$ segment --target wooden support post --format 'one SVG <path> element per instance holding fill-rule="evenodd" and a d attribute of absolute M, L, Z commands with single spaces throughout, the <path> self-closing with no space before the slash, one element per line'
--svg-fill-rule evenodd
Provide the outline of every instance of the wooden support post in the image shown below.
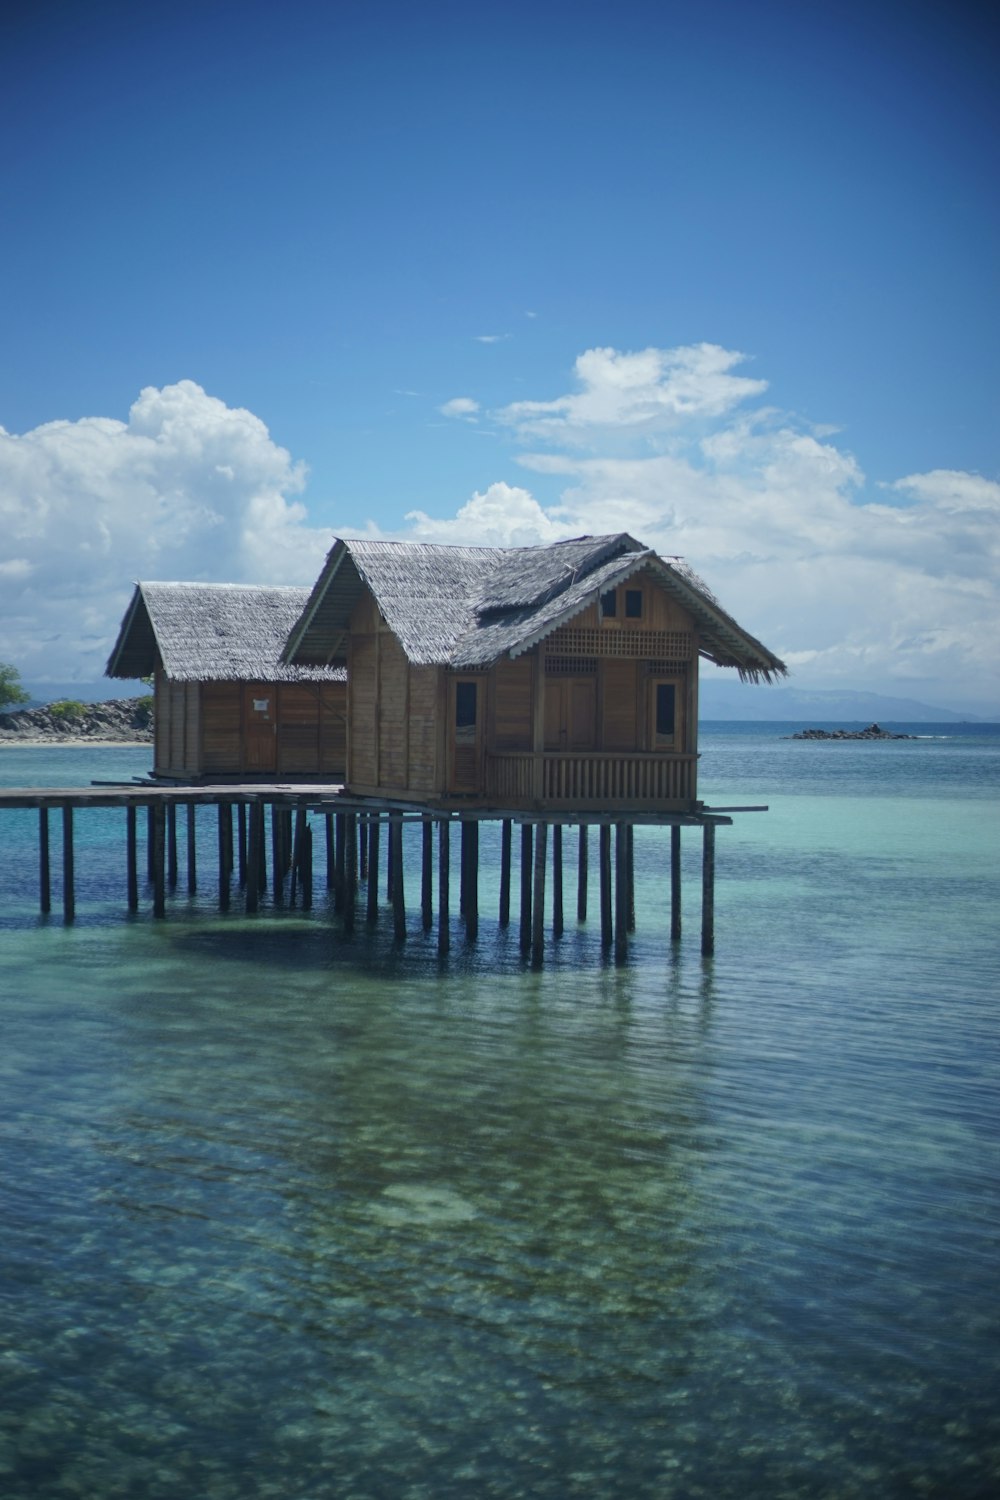
<path fill-rule="evenodd" d="M 587 920 L 588 886 L 589 827 L 581 823 L 579 827 L 577 908 L 577 920 L 582 923 Z"/>
<path fill-rule="evenodd" d="M 401 813 L 390 813 L 390 836 L 389 849 L 392 878 L 392 898 L 394 938 L 397 943 L 404 943 L 406 936 L 405 903 L 402 836 L 403 824 Z"/>
<path fill-rule="evenodd" d="M 460 820 L 460 867 L 459 890 L 459 916 L 464 922 L 466 911 L 468 876 L 468 825 L 464 820 Z"/>
<path fill-rule="evenodd" d="M 45 915 L 51 913 L 51 875 L 48 807 L 40 807 L 39 812 L 39 882 L 40 912 Z"/>
<path fill-rule="evenodd" d="M 671 826 L 670 861 L 670 938 L 672 942 L 680 940 L 682 928 L 681 850 L 681 826 L 676 824 Z"/>
<path fill-rule="evenodd" d="M 544 952 L 544 921 L 545 877 L 548 825 L 543 821 L 536 825 L 534 833 L 533 886 L 533 905 L 531 935 L 531 956 L 532 968 L 542 968 Z"/>
<path fill-rule="evenodd" d="M 311 828 L 306 824 L 303 834 L 300 879 L 301 877 L 302 903 L 303 910 L 309 910 L 312 906 L 313 878 L 313 837 Z"/>
<path fill-rule="evenodd" d="M 225 852 L 227 875 L 227 882 L 231 879 L 234 867 L 234 843 L 232 821 L 232 805 L 228 800 L 225 805 L 226 810 L 224 829 Z"/>
<path fill-rule="evenodd" d="M 335 858 L 334 881 L 334 910 L 342 913 L 344 906 L 346 875 L 345 818 L 344 813 L 337 813 L 335 817 Z"/>
<path fill-rule="evenodd" d="M 153 914 L 157 919 L 165 916 L 165 840 L 166 825 L 165 808 L 162 800 L 158 800 L 153 808 L 153 838 L 152 842 L 153 864 Z"/>
<path fill-rule="evenodd" d="M 501 864 L 500 881 L 499 924 L 501 928 L 509 927 L 510 913 L 511 853 L 511 819 L 503 819 L 501 829 Z"/>
<path fill-rule="evenodd" d="M 260 882 L 260 858 L 259 847 L 261 840 L 261 822 L 262 812 L 259 804 L 251 803 L 249 809 L 249 820 L 245 895 L 245 909 L 248 914 L 258 911 Z"/>
<path fill-rule="evenodd" d="M 392 825 L 390 820 L 389 831 L 390 836 L 387 843 L 386 860 L 386 898 L 391 904 L 393 897 L 395 844 L 392 834 Z"/>
<path fill-rule="evenodd" d="M 702 906 L 701 951 L 704 956 L 711 956 L 714 952 L 714 896 L 715 874 L 715 824 L 707 821 L 703 826 Z"/>
<path fill-rule="evenodd" d="M 616 963 L 626 963 L 628 955 L 628 937 L 629 873 L 628 846 L 629 824 L 619 822 L 615 826 L 615 903 L 614 926 L 614 953 Z"/>
<path fill-rule="evenodd" d="M 626 860 L 627 864 L 627 929 L 629 933 L 634 932 L 636 925 L 635 902 L 634 851 L 634 826 L 631 822 L 626 825 L 627 833 Z"/>
<path fill-rule="evenodd" d="M 379 895 L 379 882 L 380 836 L 381 820 L 378 813 L 370 817 L 368 831 L 369 852 L 366 920 L 371 925 L 375 924 L 378 917 Z"/>
<path fill-rule="evenodd" d="M 611 835 L 610 824 L 601 824 L 599 830 L 599 876 L 601 927 L 601 938 L 602 946 L 607 947 L 612 943 L 611 854 Z"/>
<path fill-rule="evenodd" d="M 258 894 L 266 893 L 268 880 L 267 872 L 266 831 L 266 810 L 265 805 L 262 801 L 254 805 L 254 813 L 256 817 L 258 826 L 257 851 L 257 886 Z"/>
<path fill-rule="evenodd" d="M 344 932 L 354 933 L 357 891 L 357 858 L 358 854 L 357 815 L 353 813 L 345 814 L 345 871 L 343 901 L 343 918 Z"/>
<path fill-rule="evenodd" d="M 334 814 L 324 814 L 326 842 L 326 883 L 328 891 L 335 886 L 335 857 Z"/>
<path fill-rule="evenodd" d="M 241 889 L 245 887 L 247 878 L 247 861 L 248 857 L 247 836 L 247 809 L 246 804 L 240 802 L 237 809 L 238 837 L 238 884 Z"/>
<path fill-rule="evenodd" d="M 530 823 L 524 822 L 521 827 L 520 894 L 520 930 L 519 939 L 521 952 L 526 952 L 530 949 L 531 933 L 531 883 L 533 856 L 533 829 Z"/>
<path fill-rule="evenodd" d="M 563 868 L 563 829 L 561 824 L 554 824 L 552 830 L 553 915 L 553 936 L 560 937 L 564 930 Z"/>
<path fill-rule="evenodd" d="M 136 839 L 137 817 L 137 809 L 131 801 L 126 808 L 126 845 L 127 867 L 127 903 L 129 912 L 133 913 L 138 910 L 138 876 Z"/>
<path fill-rule="evenodd" d="M 188 895 L 195 895 L 197 888 L 196 816 L 196 809 L 194 803 L 186 803 L 186 853 L 187 887 Z M 244 843 L 241 855 L 241 871 L 245 861 L 245 827 L 244 829 Z"/>
<path fill-rule="evenodd" d="M 154 851 L 155 837 L 155 819 L 154 804 L 147 805 L 147 877 L 150 884 L 154 883 L 155 875 L 155 855 Z"/>
<path fill-rule="evenodd" d="M 467 829 L 467 854 L 465 920 L 467 941 L 476 942 L 478 935 L 479 905 L 478 897 L 479 885 L 479 823 L 477 819 L 463 824 L 463 834 Z"/>
<path fill-rule="evenodd" d="M 218 825 L 218 875 L 219 907 L 220 911 L 228 911 L 230 903 L 230 886 L 228 860 L 227 833 L 226 823 L 229 822 L 229 834 L 231 839 L 231 819 L 229 803 L 220 800 L 217 811 Z"/>
<path fill-rule="evenodd" d="M 271 803 L 272 882 L 272 899 L 274 906 L 282 906 L 284 901 L 284 872 L 285 868 L 282 849 L 282 819 L 281 810 L 276 803 Z"/>
<path fill-rule="evenodd" d="M 65 922 L 72 923 L 75 917 L 75 873 L 73 819 L 73 807 L 67 804 L 62 806 L 63 860 L 63 906 Z"/>
<path fill-rule="evenodd" d="M 358 871 L 360 880 L 366 881 L 368 876 L 368 820 L 367 815 L 360 815 L 358 819 Z"/>
<path fill-rule="evenodd" d="M 443 954 L 448 953 L 450 942 L 449 914 L 450 894 L 450 820 L 446 817 L 439 820 L 438 829 L 439 836 L 438 871 L 439 893 L 438 908 L 438 953 Z"/>
<path fill-rule="evenodd" d="M 168 886 L 172 891 L 176 888 L 178 877 L 178 859 L 176 813 L 176 805 L 172 802 L 167 805 L 167 878 Z"/>
<path fill-rule="evenodd" d="M 425 814 L 422 818 L 421 905 L 422 928 L 425 932 L 430 931 L 433 924 L 432 893 L 433 877 L 433 824 L 430 816 Z"/>
<path fill-rule="evenodd" d="M 307 826 L 307 816 L 305 807 L 301 806 L 296 809 L 290 888 L 290 904 L 295 907 L 298 888 L 302 881 L 302 874 L 304 859 L 304 837 Z"/>

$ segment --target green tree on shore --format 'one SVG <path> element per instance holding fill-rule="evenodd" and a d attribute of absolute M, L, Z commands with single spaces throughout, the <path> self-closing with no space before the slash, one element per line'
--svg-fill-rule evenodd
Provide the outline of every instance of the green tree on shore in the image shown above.
<path fill-rule="evenodd" d="M 21 684 L 19 671 L 12 665 L 0 661 L 0 713 L 9 708 L 14 708 L 30 701 L 30 695 L 26 692 Z"/>

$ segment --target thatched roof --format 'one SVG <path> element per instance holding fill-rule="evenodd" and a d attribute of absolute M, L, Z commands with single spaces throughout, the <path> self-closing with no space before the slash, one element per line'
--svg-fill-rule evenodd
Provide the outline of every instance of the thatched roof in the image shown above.
<path fill-rule="evenodd" d="M 344 669 L 282 663 L 280 655 L 290 630 L 309 599 L 308 588 L 167 582 L 137 583 L 106 668 L 107 676 L 132 679 L 150 675 L 158 665 L 169 679 L 180 681 L 327 681 L 345 677 Z"/>
<path fill-rule="evenodd" d="M 644 569 L 696 619 L 701 654 L 721 666 L 735 667 L 744 679 L 768 681 L 787 674 L 784 664 L 724 611 L 703 582 L 679 558 L 663 559 L 624 532 L 609 536 L 580 538 L 543 547 L 493 548 L 340 539 L 335 544 L 301 614 L 291 630 L 282 658 L 292 664 L 346 661 L 347 628 L 352 610 L 366 587 L 412 663 L 445 665 L 465 670 L 488 666 L 504 656 L 517 657 L 597 601 L 600 595 Z"/>

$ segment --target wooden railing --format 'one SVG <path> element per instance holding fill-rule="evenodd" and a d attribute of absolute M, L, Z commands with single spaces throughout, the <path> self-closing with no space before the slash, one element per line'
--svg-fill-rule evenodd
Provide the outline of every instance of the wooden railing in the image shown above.
<path fill-rule="evenodd" d="M 696 758 L 694 754 L 566 752 L 559 751 L 536 754 L 528 752 L 497 752 L 486 755 L 487 796 L 507 805 L 551 805 L 595 808 L 625 804 L 650 807 L 694 801 Z"/>

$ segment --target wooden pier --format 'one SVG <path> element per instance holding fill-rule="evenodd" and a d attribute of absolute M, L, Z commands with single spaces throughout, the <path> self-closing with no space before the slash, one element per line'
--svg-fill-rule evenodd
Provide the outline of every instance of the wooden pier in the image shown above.
<path fill-rule="evenodd" d="M 669 908 L 664 914 L 672 943 L 681 939 L 681 830 L 700 829 L 702 845 L 701 952 L 714 952 L 715 828 L 732 822 L 730 813 L 764 808 L 701 808 L 696 812 L 530 812 L 500 808 L 420 807 L 402 802 L 349 795 L 331 784 L 166 785 L 141 783 L 67 788 L 0 789 L 0 809 L 37 810 L 39 910 L 51 913 L 53 884 L 51 821 L 61 824 L 61 900 L 64 921 L 73 922 L 76 910 L 75 818 L 93 809 L 123 809 L 123 893 L 126 912 L 136 914 L 140 904 L 140 844 L 154 918 L 167 916 L 168 897 L 181 883 L 180 846 L 184 854 L 184 884 L 189 895 L 198 890 L 197 808 L 214 807 L 217 815 L 216 855 L 212 862 L 220 911 L 229 911 L 236 900 L 247 915 L 258 911 L 267 892 L 271 907 L 312 907 L 315 829 L 321 829 L 325 840 L 325 877 L 334 912 L 346 934 L 356 930 L 361 885 L 365 885 L 364 921 L 370 928 L 380 920 L 379 883 L 384 860 L 385 893 L 397 944 L 407 941 L 403 830 L 405 824 L 420 824 L 420 923 L 423 933 L 434 928 L 434 848 L 437 844 L 437 948 L 443 956 L 451 945 L 451 868 L 457 851 L 459 912 L 467 942 L 476 942 L 480 918 L 479 837 L 483 822 L 500 825 L 500 928 L 510 925 L 515 825 L 519 828 L 519 943 L 534 968 L 543 965 L 547 931 L 555 941 L 565 931 L 565 832 L 576 831 L 576 921 L 585 923 L 590 909 L 589 879 L 595 862 L 602 949 L 624 964 L 635 919 L 633 850 L 636 825 L 670 830 L 663 865 L 669 876 Z M 452 828 L 459 829 L 458 850 L 453 850 Z"/>

